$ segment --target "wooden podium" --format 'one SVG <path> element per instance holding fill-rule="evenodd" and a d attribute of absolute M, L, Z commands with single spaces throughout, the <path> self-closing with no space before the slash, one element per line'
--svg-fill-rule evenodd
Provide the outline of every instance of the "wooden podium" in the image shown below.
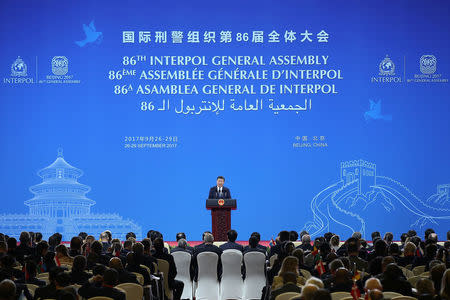
<path fill-rule="evenodd" d="M 236 199 L 206 199 L 206 209 L 211 210 L 212 222 L 212 232 L 215 241 L 227 241 L 227 233 L 231 228 L 231 210 L 236 210 Z"/>

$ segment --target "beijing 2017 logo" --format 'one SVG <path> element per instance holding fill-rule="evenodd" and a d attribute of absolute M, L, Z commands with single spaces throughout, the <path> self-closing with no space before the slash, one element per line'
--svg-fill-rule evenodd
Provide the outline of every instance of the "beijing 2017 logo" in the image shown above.
<path fill-rule="evenodd" d="M 432 74 L 436 72 L 437 59 L 436 58 L 434 55 L 422 55 L 420 59 L 420 71 L 424 74 Z"/>
<path fill-rule="evenodd" d="M 68 73 L 68 59 L 64 56 L 54 56 L 51 62 L 52 66 L 52 71 L 54 75 L 64 75 Z"/>

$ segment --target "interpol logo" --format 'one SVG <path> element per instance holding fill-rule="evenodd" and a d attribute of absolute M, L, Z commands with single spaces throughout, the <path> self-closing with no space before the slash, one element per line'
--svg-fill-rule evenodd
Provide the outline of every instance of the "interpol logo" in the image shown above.
<path fill-rule="evenodd" d="M 422 55 L 420 59 L 420 71 L 424 74 L 432 74 L 436 72 L 437 59 L 436 58 L 434 55 L 426 54 L 428 55 Z"/>
<path fill-rule="evenodd" d="M 27 66 L 25 62 L 18 56 L 18 57 L 13 63 L 11 66 L 11 76 L 20 77 L 26 77 L 27 75 Z"/>
<path fill-rule="evenodd" d="M 68 73 L 68 59 L 64 56 L 54 56 L 51 62 L 52 67 L 52 71 L 54 75 L 64 75 Z"/>
<path fill-rule="evenodd" d="M 380 62 L 379 67 L 379 75 L 390 76 L 396 75 L 395 74 L 395 65 L 391 59 L 390 59 L 387 54 L 386 57 Z"/>
<path fill-rule="evenodd" d="M 381 61 L 378 65 L 378 74 L 374 74 L 370 79 L 372 84 L 373 83 L 383 84 L 398 83 L 402 83 L 402 77 L 400 76 L 396 76 L 395 69 L 396 71 L 396 67 L 393 61 L 389 56 L 390 55 L 386 55 Z"/>

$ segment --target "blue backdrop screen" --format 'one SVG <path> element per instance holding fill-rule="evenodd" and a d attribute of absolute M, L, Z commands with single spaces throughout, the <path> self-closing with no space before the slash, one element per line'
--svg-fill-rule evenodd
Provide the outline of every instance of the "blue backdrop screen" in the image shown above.
<path fill-rule="evenodd" d="M 232 226 L 244 241 L 252 231 L 259 231 L 265 241 L 281 230 L 307 230 L 315 236 L 331 231 L 347 237 L 354 231 L 361 231 L 367 239 L 373 230 L 392 231 L 397 239 L 401 233 L 414 229 L 420 232 L 431 226 L 441 238 L 449 228 L 450 208 L 449 74 L 449 1 L 233 1 L 223 2 L 199 1 L 32 1 L 0 1 L 0 16 L 2 49 L 0 59 L 0 132 L 3 142 L 0 151 L 0 186 L 2 193 L 0 232 L 18 235 L 22 230 L 41 231 L 47 236 L 56 231 L 63 233 L 65 240 L 81 231 L 95 234 L 108 229 L 121 238 L 130 230 L 142 237 L 150 229 L 160 230 L 168 241 L 183 230 L 191 240 L 199 240 L 203 231 L 211 228 L 211 213 L 205 209 L 205 200 L 218 175 L 224 176 L 238 207 L 232 214 Z"/>

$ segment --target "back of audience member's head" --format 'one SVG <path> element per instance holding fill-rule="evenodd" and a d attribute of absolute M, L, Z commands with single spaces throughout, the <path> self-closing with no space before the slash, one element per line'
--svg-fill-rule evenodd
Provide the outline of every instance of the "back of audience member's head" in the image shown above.
<path fill-rule="evenodd" d="M 82 245 L 82 241 L 81 237 L 77 236 L 73 236 L 70 243 L 70 249 L 73 250 L 81 250 Z"/>
<path fill-rule="evenodd" d="M 13 237 L 9 237 L 7 241 L 7 245 L 9 250 L 12 250 L 17 248 L 17 240 Z"/>
<path fill-rule="evenodd" d="M 112 257 L 109 262 L 109 268 L 112 268 L 117 270 L 118 271 L 122 270 L 123 269 L 123 265 L 121 259 L 117 257 Z"/>
<path fill-rule="evenodd" d="M 61 288 L 69 286 L 71 283 L 71 277 L 69 273 L 64 271 L 59 273 L 56 276 L 55 281 L 57 288 Z"/>
<path fill-rule="evenodd" d="M 319 288 L 324 288 L 324 284 L 322 280 L 316 277 L 309 277 L 311 278 L 307 279 L 305 285 L 310 284 L 317 286 Z"/>
<path fill-rule="evenodd" d="M 384 272 L 385 271 L 387 266 L 390 264 L 395 264 L 395 259 L 391 256 L 386 256 L 382 258 L 381 266 L 382 268 L 382 272 Z"/>
<path fill-rule="evenodd" d="M 112 286 L 115 286 L 118 282 L 119 277 L 118 273 L 115 269 L 111 268 L 107 268 L 109 269 L 106 269 L 103 275 L 103 280 L 104 284 Z"/>
<path fill-rule="evenodd" d="M 310 235 L 306 234 L 304 234 L 301 239 L 302 241 L 302 243 L 306 244 L 310 244 L 311 240 Z"/>
<path fill-rule="evenodd" d="M 147 243 L 150 249 L 151 245 L 149 240 L 143 240 L 141 244 L 141 242 L 138 242 L 134 244 L 133 243 L 132 250 L 135 254 L 135 255 L 142 256 L 144 252 L 145 248 L 145 244 Z"/>
<path fill-rule="evenodd" d="M 232 229 L 228 231 L 227 234 L 228 241 L 233 242 L 235 242 L 237 238 L 238 234 L 235 230 Z"/>
<path fill-rule="evenodd" d="M 106 270 L 107 269 L 105 265 L 101 264 L 96 264 L 93 268 L 92 272 L 94 276 L 96 275 L 100 275 L 104 276 L 103 275 Z"/>
<path fill-rule="evenodd" d="M 379 279 L 375 277 L 370 277 L 372 278 L 367 279 L 364 286 L 365 290 L 368 291 L 374 289 L 383 290 L 382 285 Z"/>
<path fill-rule="evenodd" d="M 336 247 L 338 247 L 340 243 L 340 237 L 337 235 L 335 235 L 331 237 L 330 242 L 331 246 Z"/>
<path fill-rule="evenodd" d="M 351 270 L 350 261 L 348 257 L 341 257 L 340 259 L 342 262 L 344 266 L 347 270 Z"/>
<path fill-rule="evenodd" d="M 64 244 L 60 244 L 55 248 L 55 252 L 61 255 L 65 256 L 69 256 L 67 248 Z"/>
<path fill-rule="evenodd" d="M 102 244 L 98 241 L 94 241 L 93 243 L 92 241 L 91 248 L 91 252 L 97 254 L 97 255 L 101 255 L 103 248 Z"/>
<path fill-rule="evenodd" d="M 392 256 L 399 256 L 400 254 L 400 248 L 398 244 L 396 243 L 391 243 L 388 248 L 388 254 Z"/>
<path fill-rule="evenodd" d="M 128 252 L 130 253 L 127 253 L 126 257 L 126 261 L 128 266 L 134 266 L 138 265 L 135 259 L 135 256 L 133 252 Z"/>
<path fill-rule="evenodd" d="M 408 236 L 407 233 L 402 233 L 400 237 L 400 240 L 403 245 L 405 243 Z"/>
<path fill-rule="evenodd" d="M 178 247 L 185 249 L 187 248 L 187 244 L 188 245 L 186 240 L 182 238 L 178 240 Z"/>
<path fill-rule="evenodd" d="M 249 246 L 252 248 L 256 248 L 259 242 L 257 237 L 255 236 L 250 236 L 249 241 Z"/>
<path fill-rule="evenodd" d="M 322 289 L 318 289 L 313 295 L 313 296 L 312 300 L 332 300 L 331 294 L 330 294 L 329 290 L 320 288 Z"/>
<path fill-rule="evenodd" d="M 354 238 L 358 240 L 362 238 L 362 234 L 359 232 L 355 232 L 352 234 L 352 238 Z"/>
<path fill-rule="evenodd" d="M 186 241 L 186 236 L 184 232 L 180 232 L 176 234 L 176 241 L 179 241 L 181 239 L 185 239 Z"/>
<path fill-rule="evenodd" d="M 347 251 L 350 256 L 358 256 L 359 252 L 359 240 L 358 240 L 355 238 L 351 238 L 346 241 L 347 247 Z"/>
<path fill-rule="evenodd" d="M 317 285 L 313 284 L 304 284 L 306 285 L 302 288 L 301 295 L 301 299 L 304 300 L 313 300 L 315 294 L 319 289 L 319 287 Z"/>
<path fill-rule="evenodd" d="M 59 267 L 53 267 L 49 272 L 49 281 L 54 284 L 58 274 L 64 272 L 65 270 L 65 268 Z"/>
<path fill-rule="evenodd" d="M 132 232 L 128 232 L 126 235 L 125 240 L 127 240 L 131 237 L 135 239 L 136 239 L 136 234 Z"/>
<path fill-rule="evenodd" d="M 295 231 L 290 231 L 290 235 L 289 240 L 292 241 L 297 241 L 299 236 L 297 232 Z"/>
<path fill-rule="evenodd" d="M 435 244 L 429 244 L 425 247 L 425 251 L 424 256 L 425 256 L 430 259 L 432 259 L 436 257 L 437 249 L 437 245 Z"/>
<path fill-rule="evenodd" d="M 141 240 L 141 243 L 135 243 L 135 245 L 138 244 L 142 244 L 143 248 L 143 252 L 149 253 L 151 250 L 152 244 L 150 239 L 148 238 Z M 133 251 L 136 253 L 135 249 L 133 247 Z"/>
<path fill-rule="evenodd" d="M 373 241 L 378 238 L 381 238 L 381 236 L 380 232 L 376 231 L 374 232 L 372 232 L 371 235 L 372 241 Z"/>
<path fill-rule="evenodd" d="M 433 281 L 427 278 L 420 278 L 416 283 L 416 288 L 418 295 L 427 294 L 434 295 L 435 293 L 435 291 Z"/>
<path fill-rule="evenodd" d="M 392 232 L 386 232 L 384 236 L 384 238 L 385 242 L 389 244 L 392 243 L 394 237 Z"/>
<path fill-rule="evenodd" d="M 304 260 L 304 253 L 302 249 L 301 248 L 297 248 L 299 249 L 295 249 L 292 253 L 292 256 L 296 257 L 298 259 L 299 263 L 299 264 L 303 264 Z"/>
<path fill-rule="evenodd" d="M 289 242 L 284 243 L 282 250 L 282 256 L 291 256 L 293 251 L 295 250 L 295 246 L 294 243 L 289 241 Z"/>
<path fill-rule="evenodd" d="M 290 283 L 296 284 L 297 282 L 297 274 L 293 272 L 286 272 L 282 274 L 283 283 L 285 284 Z"/>
<path fill-rule="evenodd" d="M 292 272 L 298 274 L 298 260 L 296 257 L 292 256 L 288 256 L 283 259 L 281 267 L 278 275 L 281 276 L 285 273 L 288 272 Z"/>
<path fill-rule="evenodd" d="M 375 253 L 379 256 L 385 256 L 387 253 L 387 245 L 385 241 L 381 239 L 379 239 L 375 242 L 374 247 L 374 249 Z"/>
<path fill-rule="evenodd" d="M 324 234 L 325 241 L 328 243 L 330 242 L 331 238 L 334 234 L 332 232 L 328 232 Z"/>
<path fill-rule="evenodd" d="M 384 296 L 381 290 L 377 289 L 373 289 L 369 291 L 369 299 L 372 300 L 383 300 L 384 298 Z"/>
<path fill-rule="evenodd" d="M 430 228 L 429 228 L 425 230 L 424 235 L 424 240 L 427 240 L 429 236 L 429 234 L 434 233 L 435 233 L 434 229 Z"/>
<path fill-rule="evenodd" d="M 345 268 L 341 267 L 342 268 L 337 269 L 335 273 L 335 283 L 338 284 L 343 284 L 347 283 L 351 281 L 351 275 L 349 271 Z"/>
<path fill-rule="evenodd" d="M 251 236 L 255 236 L 258 240 L 258 244 L 260 242 L 261 238 L 261 236 L 259 232 L 254 232 L 251 234 Z"/>
<path fill-rule="evenodd" d="M 77 235 L 83 240 L 81 241 L 85 241 L 88 235 L 86 232 L 81 232 Z"/>
<path fill-rule="evenodd" d="M 407 242 L 405 245 L 404 250 L 404 256 L 414 256 L 414 255 L 416 251 L 416 246 L 415 244 L 411 242 Z"/>
<path fill-rule="evenodd" d="M 436 291 L 440 291 L 441 287 L 441 284 L 444 273 L 446 269 L 446 265 L 442 263 L 440 263 L 430 268 L 430 279 L 433 281 L 434 285 Z"/>
<path fill-rule="evenodd" d="M 333 275 L 339 268 L 343 268 L 344 266 L 341 260 L 340 259 L 336 259 L 334 260 L 330 263 L 329 268 L 330 271 Z"/>
<path fill-rule="evenodd" d="M 156 238 L 153 242 L 153 244 L 155 251 L 160 253 L 163 252 L 164 246 L 164 242 L 162 238 Z"/>
<path fill-rule="evenodd" d="M 128 250 L 132 249 L 133 243 L 130 239 L 126 239 L 128 240 L 124 241 L 123 245 L 124 249 L 128 249 Z"/>
<path fill-rule="evenodd" d="M 16 287 L 15 283 L 11 280 L 7 279 L 4 279 L 4 280 L 0 282 L 0 299 L 5 300 L 14 300 L 16 297 Z"/>
<path fill-rule="evenodd" d="M 81 272 L 85 270 L 87 262 L 86 257 L 82 255 L 76 255 L 73 261 L 72 271 L 75 272 Z"/>
<path fill-rule="evenodd" d="M 212 234 L 213 233 L 204 233 L 203 239 L 204 243 L 212 244 L 214 242 L 214 238 Z"/>
<path fill-rule="evenodd" d="M 290 234 L 289 231 L 281 231 L 279 234 L 279 236 L 280 242 L 284 242 L 289 241 Z"/>
<path fill-rule="evenodd" d="M 30 232 L 23 231 L 20 235 L 19 240 L 21 244 L 29 245 L 31 242 L 31 237 L 29 233 Z"/>
<path fill-rule="evenodd" d="M 386 279 L 393 280 L 401 278 L 404 276 L 402 271 L 395 263 L 391 263 L 386 266 L 384 271 L 383 273 Z"/>
<path fill-rule="evenodd" d="M 411 231 L 410 229 L 407 233 L 408 237 L 412 237 L 417 236 L 417 232 L 416 231 L 411 229 Z"/>

